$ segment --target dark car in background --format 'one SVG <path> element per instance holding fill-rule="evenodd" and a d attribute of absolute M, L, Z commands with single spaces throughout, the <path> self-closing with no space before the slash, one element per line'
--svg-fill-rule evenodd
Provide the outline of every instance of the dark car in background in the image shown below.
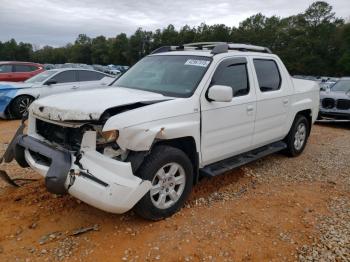
<path fill-rule="evenodd" d="M 325 91 L 321 91 L 320 96 L 321 101 L 320 102 L 320 108 L 319 117 L 322 118 L 345 119 L 350 119 L 350 77 L 343 77 L 331 87 Z"/>
<path fill-rule="evenodd" d="M 24 81 L 32 77 L 45 70 L 43 65 L 35 63 L 27 62 L 20 62 L 12 61 L 8 62 L 0 62 L 0 81 L 15 82 L 19 82 Z"/>

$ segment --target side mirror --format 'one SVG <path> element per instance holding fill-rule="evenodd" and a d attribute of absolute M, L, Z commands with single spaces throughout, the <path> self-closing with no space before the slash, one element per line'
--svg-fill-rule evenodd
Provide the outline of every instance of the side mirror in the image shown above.
<path fill-rule="evenodd" d="M 54 84 L 57 84 L 57 81 L 53 80 L 49 80 L 44 84 L 49 86 L 51 85 Z"/>
<path fill-rule="evenodd" d="M 207 98 L 212 101 L 221 102 L 231 102 L 233 97 L 233 91 L 231 87 L 222 85 L 214 85 L 210 87 L 208 91 Z"/>

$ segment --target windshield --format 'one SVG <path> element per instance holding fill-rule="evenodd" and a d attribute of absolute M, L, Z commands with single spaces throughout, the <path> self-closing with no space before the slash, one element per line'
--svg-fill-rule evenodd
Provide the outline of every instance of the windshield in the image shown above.
<path fill-rule="evenodd" d="M 49 71 L 45 71 L 34 76 L 25 81 L 25 83 L 41 83 L 43 82 L 49 77 L 58 72 L 56 71 L 58 70 L 51 70 Z"/>
<path fill-rule="evenodd" d="M 140 61 L 131 68 L 114 83 L 113 86 L 117 86 L 159 93 L 169 96 L 182 97 L 188 97 L 192 95 L 207 69 L 212 59 L 208 57 L 192 56 L 172 56 L 174 55 L 166 56 L 160 55 L 162 56 L 152 56 L 146 57 Z"/>
<path fill-rule="evenodd" d="M 350 90 L 350 80 L 342 80 L 338 81 L 336 84 L 335 83 L 331 89 L 333 91 L 335 91 L 346 92 Z"/>

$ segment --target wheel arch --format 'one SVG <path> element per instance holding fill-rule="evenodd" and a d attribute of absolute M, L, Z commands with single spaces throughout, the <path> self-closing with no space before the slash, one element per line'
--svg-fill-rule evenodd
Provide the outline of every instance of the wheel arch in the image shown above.
<path fill-rule="evenodd" d="M 36 98 L 32 95 L 28 94 L 18 94 L 17 96 L 13 97 L 9 104 L 7 106 L 5 110 L 6 113 L 11 117 L 13 117 L 11 110 L 11 108 L 15 100 L 16 99 L 20 97 L 29 97 L 33 99 L 33 102 Z"/>
<path fill-rule="evenodd" d="M 312 110 L 310 109 L 305 109 L 297 112 L 294 117 L 293 121 L 288 133 L 283 140 L 286 143 L 287 147 L 284 151 L 287 155 L 291 157 L 295 157 L 301 154 L 303 151 L 306 145 L 306 143 L 310 134 L 312 126 Z M 295 138 L 294 135 L 296 131 L 296 125 L 298 122 L 298 118 L 299 120 L 301 116 L 302 117 L 305 118 L 309 125 L 307 132 L 306 139 L 305 137 L 304 143 L 301 148 L 295 148 L 294 145 Z"/>
<path fill-rule="evenodd" d="M 302 110 L 298 112 L 297 112 L 294 118 L 293 122 L 294 124 L 295 119 L 300 115 L 304 116 L 308 120 L 309 126 L 308 134 L 309 136 L 311 131 L 312 125 L 312 110 L 310 109 L 304 109 L 306 110 Z"/>
<path fill-rule="evenodd" d="M 307 120 L 309 124 L 308 136 L 309 136 L 311 131 L 312 125 L 312 110 L 310 109 L 302 109 L 304 110 L 297 111 L 292 119 L 290 126 L 288 130 L 288 132 L 285 136 L 283 140 L 285 140 L 288 136 L 293 127 L 294 124 L 298 116 L 301 116 L 299 115 L 306 117 Z"/>
<path fill-rule="evenodd" d="M 165 145 L 177 148 L 181 150 L 187 155 L 191 162 L 193 166 L 193 175 L 194 179 L 193 184 L 197 184 L 199 177 L 199 153 L 197 149 L 196 144 L 194 137 L 189 136 L 185 137 L 177 138 L 165 140 L 157 140 L 152 147 L 155 147 L 159 145 Z"/>

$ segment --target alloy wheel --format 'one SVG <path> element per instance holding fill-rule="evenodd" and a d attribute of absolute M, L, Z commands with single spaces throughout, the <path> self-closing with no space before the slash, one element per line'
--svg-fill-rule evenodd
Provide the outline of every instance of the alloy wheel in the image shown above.
<path fill-rule="evenodd" d="M 160 168 L 156 173 L 153 179 L 152 183 L 152 187 L 150 191 L 151 200 L 155 207 L 161 209 L 165 209 L 170 207 L 174 205 L 180 198 L 184 190 L 186 182 L 186 177 L 185 172 L 182 166 L 176 163 L 169 163 Z"/>

